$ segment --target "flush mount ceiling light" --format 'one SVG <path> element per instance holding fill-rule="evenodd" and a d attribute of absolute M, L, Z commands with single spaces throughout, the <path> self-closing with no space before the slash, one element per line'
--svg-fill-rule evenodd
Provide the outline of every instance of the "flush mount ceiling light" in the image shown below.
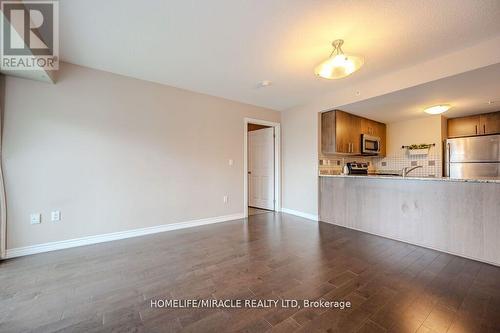
<path fill-rule="evenodd" d="M 351 74 L 359 69 L 363 65 L 364 61 L 362 57 L 351 55 L 345 55 L 341 48 L 344 42 L 343 40 L 339 39 L 332 42 L 333 50 L 328 59 L 318 65 L 315 69 L 315 74 L 323 78 L 328 79 L 337 79 L 345 77 Z"/>
<path fill-rule="evenodd" d="M 436 114 L 440 114 L 444 112 L 445 112 L 451 108 L 451 105 L 447 104 L 443 104 L 441 105 L 437 105 L 429 107 L 425 109 L 424 108 L 424 112 L 435 115 Z"/>
<path fill-rule="evenodd" d="M 272 85 L 272 81 L 268 80 L 264 80 L 260 82 L 259 83 L 259 87 L 267 87 Z"/>

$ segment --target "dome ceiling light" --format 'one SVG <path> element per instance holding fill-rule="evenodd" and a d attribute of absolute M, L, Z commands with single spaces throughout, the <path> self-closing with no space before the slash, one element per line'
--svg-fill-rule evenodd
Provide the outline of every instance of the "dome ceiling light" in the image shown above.
<path fill-rule="evenodd" d="M 315 74 L 322 78 L 329 79 L 337 79 L 345 77 L 351 74 L 356 71 L 364 64 L 364 60 L 362 57 L 358 56 L 344 54 L 341 48 L 344 42 L 341 38 L 332 42 L 333 50 L 328 59 L 318 65 L 315 69 Z"/>
<path fill-rule="evenodd" d="M 441 105 L 437 105 L 429 107 L 423 110 L 426 112 L 426 113 L 434 115 L 436 114 L 440 114 L 445 112 L 451 108 L 451 105 L 447 104 L 443 104 Z"/>

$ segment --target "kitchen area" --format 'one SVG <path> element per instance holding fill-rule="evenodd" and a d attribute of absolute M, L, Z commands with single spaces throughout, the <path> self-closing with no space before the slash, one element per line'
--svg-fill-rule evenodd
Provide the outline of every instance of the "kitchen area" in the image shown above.
<path fill-rule="evenodd" d="M 472 71 L 467 73 L 344 106 L 319 113 L 318 163 L 319 183 L 319 220 L 346 227 L 500 266 L 500 166 L 500 97 L 494 87 L 496 80 L 482 72 Z"/>

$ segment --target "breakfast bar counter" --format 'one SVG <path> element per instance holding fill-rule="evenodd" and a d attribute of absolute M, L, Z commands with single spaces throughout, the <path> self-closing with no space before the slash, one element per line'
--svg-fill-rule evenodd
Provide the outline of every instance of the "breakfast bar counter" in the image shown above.
<path fill-rule="evenodd" d="M 326 222 L 450 253 L 478 260 L 500 266 L 500 181 L 496 179 L 487 179 L 463 180 L 444 178 L 365 175 L 320 175 L 319 180 L 319 220 Z"/>
<path fill-rule="evenodd" d="M 409 176 L 405 177 L 394 175 L 371 174 L 365 175 L 356 175 L 346 174 L 348 175 L 340 174 L 320 174 L 319 177 L 328 177 L 351 178 L 378 179 L 385 179 L 408 180 L 438 181 L 458 182 L 479 183 L 500 183 L 500 177 L 496 178 L 492 178 L 490 177 L 486 178 L 464 179 L 460 179 L 445 177 L 429 177 Z"/>

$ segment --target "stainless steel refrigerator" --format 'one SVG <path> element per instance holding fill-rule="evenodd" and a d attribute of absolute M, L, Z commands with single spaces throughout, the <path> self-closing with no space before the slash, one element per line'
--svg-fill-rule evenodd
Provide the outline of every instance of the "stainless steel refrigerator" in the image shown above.
<path fill-rule="evenodd" d="M 462 138 L 447 139 L 445 143 L 445 175 L 451 178 L 464 179 L 480 179 L 485 178 L 500 179 L 500 135 L 490 135 L 486 136 L 482 136 Z"/>

